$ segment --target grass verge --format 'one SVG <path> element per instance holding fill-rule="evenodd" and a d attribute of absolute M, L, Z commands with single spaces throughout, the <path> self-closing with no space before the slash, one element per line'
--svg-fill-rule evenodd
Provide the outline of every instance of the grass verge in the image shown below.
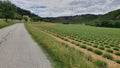
<path fill-rule="evenodd" d="M 0 19 L 0 28 L 2 28 L 16 23 L 17 21 L 18 23 L 18 20 L 8 21 L 7 23 L 4 19 Z"/>

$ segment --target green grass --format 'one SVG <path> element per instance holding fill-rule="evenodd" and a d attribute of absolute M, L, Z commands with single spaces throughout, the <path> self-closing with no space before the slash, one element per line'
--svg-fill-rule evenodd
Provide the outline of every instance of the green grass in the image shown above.
<path fill-rule="evenodd" d="M 98 60 L 94 62 L 98 67 L 99 65 L 99 68 L 108 68 L 106 62 L 99 60 Z"/>
<path fill-rule="evenodd" d="M 0 28 L 2 28 L 13 24 L 19 21 L 16 20 L 6 22 L 4 19 L 0 19 Z"/>
<path fill-rule="evenodd" d="M 32 36 L 35 40 L 44 50 L 48 55 L 49 57 L 53 62 L 53 66 L 56 68 L 101 68 L 101 66 L 100 66 L 101 64 L 103 68 L 108 68 L 107 67 L 107 63 L 105 66 L 105 67 L 103 65 L 101 62 L 100 60 L 100 62 L 95 60 L 95 62 L 99 62 L 97 64 L 89 61 L 91 58 L 90 56 L 87 56 L 82 52 L 63 43 L 59 42 L 50 36 L 47 35 L 47 34 L 40 32 L 40 28 L 35 28 L 37 27 L 33 25 L 35 24 L 26 24 L 26 27 Z"/>

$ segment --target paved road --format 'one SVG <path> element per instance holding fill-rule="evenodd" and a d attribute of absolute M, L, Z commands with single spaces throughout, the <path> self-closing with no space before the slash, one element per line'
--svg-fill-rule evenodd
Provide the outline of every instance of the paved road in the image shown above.
<path fill-rule="evenodd" d="M 40 48 L 32 39 L 28 33 L 24 26 L 24 24 L 17 24 L 1 29 L 0 30 L 0 68 L 52 68 L 50 63 L 46 57 L 43 52 Z"/>

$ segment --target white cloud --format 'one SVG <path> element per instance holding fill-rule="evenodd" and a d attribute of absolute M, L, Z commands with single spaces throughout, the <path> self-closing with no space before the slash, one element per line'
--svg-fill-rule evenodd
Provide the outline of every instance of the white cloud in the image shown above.
<path fill-rule="evenodd" d="M 29 10 L 34 13 L 38 14 L 39 16 L 46 17 L 46 16 L 49 17 L 65 16 L 73 15 L 82 14 L 87 14 L 85 13 L 89 14 L 87 13 L 92 14 L 103 14 L 112 10 L 119 9 L 120 9 L 120 1 L 118 0 L 11 0 L 11 2 L 12 2 L 18 6 L 25 9 Z"/>

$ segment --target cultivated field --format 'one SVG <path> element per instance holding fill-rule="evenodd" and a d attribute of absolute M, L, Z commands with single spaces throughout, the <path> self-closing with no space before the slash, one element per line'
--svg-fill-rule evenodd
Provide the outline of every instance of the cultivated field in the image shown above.
<path fill-rule="evenodd" d="M 74 24 L 63 25 L 65 24 L 57 24 L 41 22 L 42 23 L 30 24 L 26 24 L 26 26 L 29 31 L 32 35 L 33 37 L 43 48 L 50 56 L 51 59 L 55 59 L 52 61 L 56 61 L 57 65 L 59 65 L 59 68 L 65 67 L 70 68 L 107 68 L 107 64 L 109 68 L 118 68 L 116 67 L 120 66 L 120 29 L 112 28 L 102 28 L 89 26 L 77 24 L 73 25 Z M 63 67 L 60 67 L 61 66 Z"/>

